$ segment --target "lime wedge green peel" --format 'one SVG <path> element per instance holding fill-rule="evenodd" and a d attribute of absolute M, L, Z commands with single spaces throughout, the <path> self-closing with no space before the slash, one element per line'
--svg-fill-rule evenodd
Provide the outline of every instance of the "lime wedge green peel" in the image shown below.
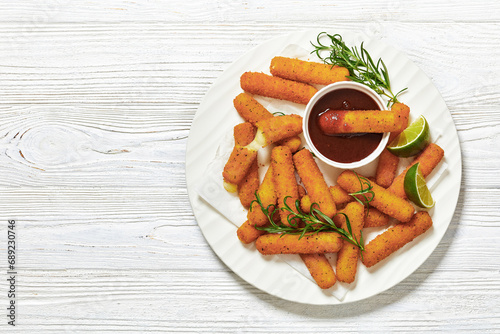
<path fill-rule="evenodd" d="M 408 199 L 418 206 L 422 208 L 429 209 L 433 207 L 435 203 L 427 186 L 424 178 L 420 170 L 419 165 L 421 163 L 417 163 L 409 168 L 405 176 L 404 183 L 404 189 Z"/>
<path fill-rule="evenodd" d="M 387 148 L 390 152 L 397 156 L 402 157 L 409 157 L 417 154 L 425 148 L 428 144 L 430 140 L 430 135 L 429 126 L 426 120 L 423 116 L 419 116 L 419 118 L 412 123 L 388 145 Z"/>

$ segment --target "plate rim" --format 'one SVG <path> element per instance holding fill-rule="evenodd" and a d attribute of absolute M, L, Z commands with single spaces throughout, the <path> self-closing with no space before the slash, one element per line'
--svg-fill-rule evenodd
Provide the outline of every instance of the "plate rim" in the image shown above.
<path fill-rule="evenodd" d="M 280 35 L 267 40 L 253 47 L 227 66 L 220 76 L 216 79 L 202 99 L 192 123 L 188 138 L 186 149 L 186 156 L 185 173 L 187 184 L 189 200 L 198 225 L 211 249 L 216 253 L 220 260 L 224 263 L 243 280 L 255 287 L 274 296 L 287 300 L 295 302 L 316 305 L 322 305 L 345 304 L 366 299 L 390 289 L 411 275 L 429 258 L 441 241 L 449 226 L 454 215 L 458 201 L 462 176 L 462 157 L 458 134 L 449 110 L 443 98 L 428 76 L 415 64 L 409 59 L 405 53 L 393 47 L 378 39 L 376 41 L 384 45 L 385 48 L 391 48 L 396 52 L 398 57 L 403 56 L 408 60 L 417 68 L 419 73 L 424 75 L 437 93 L 437 96 L 443 103 L 451 122 L 454 138 L 453 143 L 455 146 L 457 157 L 455 157 L 457 165 L 458 172 L 458 178 L 453 185 L 454 195 L 452 199 L 453 205 L 450 216 L 445 227 L 430 251 L 428 251 L 428 255 L 420 257 L 417 265 L 402 278 L 385 287 L 381 291 L 376 291 L 361 298 L 350 300 L 340 300 L 330 295 L 328 302 L 321 301 L 301 300 L 276 291 L 268 291 L 264 285 L 254 281 L 249 281 L 246 277 L 245 273 L 240 269 L 235 269 L 233 264 L 227 259 L 216 244 L 218 241 L 213 239 L 207 232 L 200 223 L 199 199 L 196 199 L 198 195 L 193 187 L 193 180 L 194 176 L 190 164 L 190 153 L 193 149 L 193 128 L 201 115 L 207 112 L 205 109 L 209 99 L 209 95 L 213 93 L 225 78 L 234 66 L 261 49 L 277 41 L 285 41 L 296 38 L 297 35 L 304 36 L 321 33 L 320 29 L 308 29 Z M 363 40 L 370 39 L 371 41 L 375 40 L 366 36 L 359 32 L 341 32 L 342 37 L 348 35 L 360 37 Z M 210 209 L 215 212 L 206 202 L 204 210 Z M 227 221 L 220 213 L 214 212 L 222 219 Z M 227 99 L 232 102 L 232 96 Z M 233 226 L 235 232 L 237 228 Z"/>

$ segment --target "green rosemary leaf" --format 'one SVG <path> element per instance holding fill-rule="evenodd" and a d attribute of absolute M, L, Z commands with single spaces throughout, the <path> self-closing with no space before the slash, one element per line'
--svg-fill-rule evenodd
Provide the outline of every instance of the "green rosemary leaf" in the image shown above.
<path fill-rule="evenodd" d="M 341 35 L 337 34 L 331 35 L 325 32 L 321 32 L 316 38 L 316 43 L 311 42 L 314 49 L 311 53 L 315 54 L 325 63 L 333 66 L 337 65 L 347 68 L 349 72 L 349 78 L 353 81 L 364 84 L 375 90 L 379 94 L 385 96 L 389 99 L 388 106 L 400 101 L 396 98 L 408 88 L 401 89 L 396 95 L 392 91 L 391 84 L 387 67 L 380 57 L 376 63 L 364 46 L 364 42 L 362 42 L 359 49 L 356 47 L 349 48 L 342 39 Z M 323 38 L 329 41 L 328 45 L 323 44 Z M 323 52 L 329 52 L 329 56 L 323 56 Z"/>

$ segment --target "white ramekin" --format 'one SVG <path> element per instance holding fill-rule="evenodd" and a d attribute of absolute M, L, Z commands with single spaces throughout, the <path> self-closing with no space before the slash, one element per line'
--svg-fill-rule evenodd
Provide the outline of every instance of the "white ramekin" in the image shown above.
<path fill-rule="evenodd" d="M 337 168 L 346 169 L 352 169 L 361 167 L 367 165 L 378 157 L 386 146 L 387 145 L 390 133 L 384 133 L 380 142 L 376 149 L 369 155 L 361 160 L 349 163 L 343 163 L 332 160 L 326 157 L 318 151 L 312 142 L 309 133 L 309 118 L 314 105 L 326 94 L 339 89 L 353 89 L 364 93 L 371 97 L 377 104 L 381 110 L 386 110 L 385 102 L 383 100 L 374 90 L 362 84 L 349 81 L 344 81 L 331 84 L 323 88 L 316 93 L 307 104 L 303 118 L 303 133 L 306 143 L 317 158 L 329 165 Z"/>

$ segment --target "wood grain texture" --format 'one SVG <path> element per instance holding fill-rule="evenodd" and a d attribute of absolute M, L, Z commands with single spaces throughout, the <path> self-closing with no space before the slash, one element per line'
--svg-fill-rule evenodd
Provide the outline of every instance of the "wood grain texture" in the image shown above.
<path fill-rule="evenodd" d="M 499 66 L 500 4 L 496 1 L 353 1 L 337 3 L 330 1 L 152 1 L 3 1 L 0 5 L 0 237 L 0 259 L 6 259 L 6 221 L 17 220 L 18 264 L 18 316 L 16 329 L 6 325 L 5 317 L 0 318 L 0 332 L 47 333 L 65 332 L 218 333 L 421 332 L 500 332 L 500 248 L 500 173 L 500 89 Z M 309 28 L 344 31 L 354 30 L 380 39 L 406 53 L 432 80 L 448 105 L 458 131 L 463 157 L 463 176 L 458 206 L 448 231 L 430 258 L 413 274 L 392 289 L 361 302 L 331 307 L 306 306 L 277 299 L 245 283 L 220 261 L 207 244 L 190 209 L 185 178 L 185 150 L 190 127 L 199 104 L 209 87 L 233 61 L 261 42 L 289 32 Z M 0 307 L 7 307 L 6 260 L 0 260 Z"/>

